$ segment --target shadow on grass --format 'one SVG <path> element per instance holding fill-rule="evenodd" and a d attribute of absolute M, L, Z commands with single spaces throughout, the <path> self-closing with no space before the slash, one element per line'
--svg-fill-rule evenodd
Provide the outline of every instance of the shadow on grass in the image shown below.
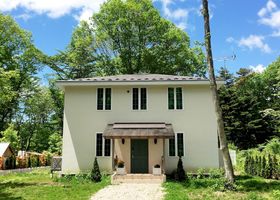
<path fill-rule="evenodd" d="M 271 192 L 274 190 L 279 190 L 280 186 L 280 181 L 266 179 L 258 177 L 244 176 L 237 176 L 236 179 L 237 192 Z M 205 178 L 199 179 L 191 178 L 183 182 L 179 182 L 169 178 L 166 180 L 171 183 L 175 183 L 181 185 L 183 188 L 190 189 L 217 188 L 215 189 L 222 188 L 223 188 L 224 184 L 224 179 L 217 179 Z"/>
<path fill-rule="evenodd" d="M 14 188 L 22 188 L 31 186 L 44 185 L 46 184 L 42 183 L 35 183 L 29 182 L 31 183 L 18 182 L 14 182 L 11 181 L 7 182 L 0 182 L 0 200 L 21 200 L 24 198 L 15 196 L 15 194 L 11 191 L 12 192 L 8 191 Z"/>
<path fill-rule="evenodd" d="M 269 192 L 275 190 L 279 190 L 280 186 L 280 181 L 275 180 L 265 179 L 259 177 L 241 176 L 237 176 L 236 179 L 236 184 L 239 186 L 239 190 L 242 191 L 250 192 L 251 191 L 256 191 Z"/>

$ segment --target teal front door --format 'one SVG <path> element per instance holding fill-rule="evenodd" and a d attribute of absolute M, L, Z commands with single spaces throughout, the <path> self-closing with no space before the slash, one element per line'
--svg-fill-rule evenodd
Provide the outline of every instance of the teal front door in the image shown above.
<path fill-rule="evenodd" d="M 131 173 L 148 173 L 148 140 L 146 139 L 132 139 L 131 142 Z"/>

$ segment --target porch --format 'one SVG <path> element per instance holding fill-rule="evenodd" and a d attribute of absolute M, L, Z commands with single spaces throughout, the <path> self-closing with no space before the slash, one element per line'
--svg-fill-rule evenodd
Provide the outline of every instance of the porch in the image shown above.
<path fill-rule="evenodd" d="M 164 176 L 165 172 L 165 139 L 174 137 L 174 132 L 171 124 L 161 123 L 116 123 L 112 124 L 108 124 L 103 134 L 104 138 L 108 139 L 112 139 L 112 167 L 113 171 L 117 169 L 119 163 L 123 163 L 124 167 L 122 175 L 117 173 L 111 177 L 116 183 L 120 180 L 125 181 L 137 180 L 137 181 L 142 182 L 148 180 L 153 182 L 152 180 L 159 182 L 165 180 Z M 156 176 L 153 175 L 153 170 L 156 165 L 160 171 L 158 175 Z M 125 174 L 127 176 L 122 176 Z"/>

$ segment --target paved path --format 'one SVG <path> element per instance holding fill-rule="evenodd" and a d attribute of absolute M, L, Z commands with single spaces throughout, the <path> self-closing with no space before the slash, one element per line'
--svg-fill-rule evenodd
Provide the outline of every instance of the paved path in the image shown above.
<path fill-rule="evenodd" d="M 99 191 L 93 196 L 92 196 L 91 200 L 159 200 L 163 199 L 164 194 L 163 189 L 160 184 L 155 184 L 149 183 L 151 184 L 130 183 L 121 183 L 123 184 L 115 185 L 110 185 L 104 188 Z"/>

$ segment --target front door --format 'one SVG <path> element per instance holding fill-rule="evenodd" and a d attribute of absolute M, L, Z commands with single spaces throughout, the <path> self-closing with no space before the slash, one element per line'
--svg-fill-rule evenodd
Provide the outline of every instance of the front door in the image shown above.
<path fill-rule="evenodd" d="M 148 140 L 146 139 L 132 139 L 131 142 L 131 173 L 148 173 Z"/>

